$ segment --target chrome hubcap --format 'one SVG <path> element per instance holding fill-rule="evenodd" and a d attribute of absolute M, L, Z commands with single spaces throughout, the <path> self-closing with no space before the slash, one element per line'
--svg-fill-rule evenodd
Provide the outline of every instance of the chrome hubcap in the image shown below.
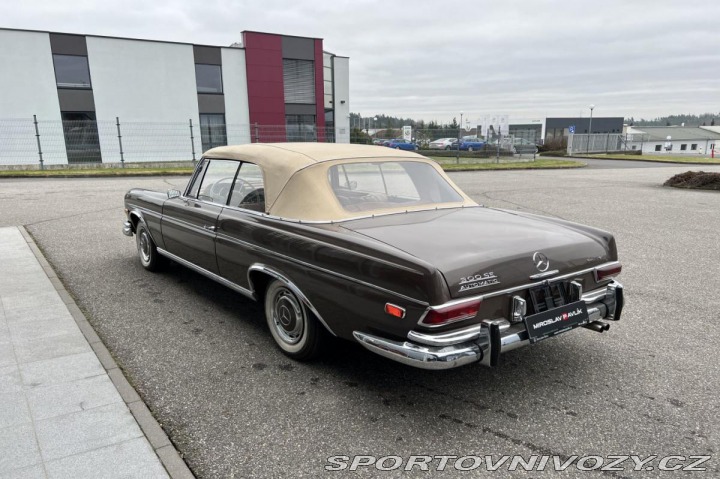
<path fill-rule="evenodd" d="M 146 231 L 143 230 L 140 235 L 139 240 L 139 250 L 141 258 L 144 263 L 148 263 L 150 260 L 150 240 Z"/>
<path fill-rule="evenodd" d="M 303 309 L 294 295 L 287 288 L 281 288 L 277 292 L 273 301 L 273 310 L 272 315 L 274 328 L 278 335 L 285 343 L 293 345 L 298 343 L 302 337 L 304 331 L 305 319 Z"/>

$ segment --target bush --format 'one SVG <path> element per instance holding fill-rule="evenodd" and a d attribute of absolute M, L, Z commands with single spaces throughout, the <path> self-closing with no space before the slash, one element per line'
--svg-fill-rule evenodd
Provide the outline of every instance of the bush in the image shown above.
<path fill-rule="evenodd" d="M 459 158 L 489 158 L 497 156 L 497 148 L 491 145 L 487 145 L 483 150 L 475 151 L 459 151 Z M 425 156 L 442 157 L 454 158 L 458 156 L 457 150 L 432 150 L 429 149 L 425 150 L 420 150 L 417 152 Z M 512 151 L 500 149 L 500 156 L 513 156 Z"/>
<path fill-rule="evenodd" d="M 567 151 L 565 150 L 548 150 L 546 151 L 541 151 L 538 155 L 543 156 L 562 157 L 567 156 Z"/>
<path fill-rule="evenodd" d="M 689 171 L 676 175 L 667 180 L 663 185 L 681 188 L 697 189 L 716 190 L 720 191 L 720 173 L 709 173 L 701 171 L 697 172 Z"/>

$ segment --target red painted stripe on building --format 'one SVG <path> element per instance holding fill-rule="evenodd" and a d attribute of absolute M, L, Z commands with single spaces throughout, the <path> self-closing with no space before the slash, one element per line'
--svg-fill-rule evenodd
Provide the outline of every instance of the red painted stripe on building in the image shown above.
<path fill-rule="evenodd" d="M 325 133 L 324 129 L 325 125 L 324 98 L 323 44 L 321 39 L 315 39 L 314 49 L 315 48 L 314 58 L 315 60 L 315 90 L 316 112 L 316 124 L 318 128 L 317 141 L 321 142 L 325 141 Z"/>
<path fill-rule="evenodd" d="M 254 32 L 243 32 L 243 44 L 245 48 L 248 94 L 249 115 L 251 126 L 252 141 L 256 142 L 254 125 L 265 126 L 270 125 L 274 126 L 285 125 L 285 112 L 283 76 L 282 37 L 278 35 L 266 34 Z M 271 133 L 267 130 L 276 130 L 259 128 L 260 141 L 263 141 L 263 131 L 267 131 L 272 137 L 265 140 L 278 141 L 277 132 Z"/>

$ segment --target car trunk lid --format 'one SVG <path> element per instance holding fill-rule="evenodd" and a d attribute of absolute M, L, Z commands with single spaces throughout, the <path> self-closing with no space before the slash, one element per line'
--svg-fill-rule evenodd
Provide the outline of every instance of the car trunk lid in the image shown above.
<path fill-rule="evenodd" d="M 550 277 L 578 271 L 612 260 L 611 235 L 598 230 L 571 223 L 566 223 L 548 218 L 521 215 L 512 212 L 481 207 L 469 207 L 396 214 L 345 222 L 344 227 L 402 250 L 435 266 L 443 275 L 448 285 L 451 297 L 458 298 L 511 288 L 538 280 L 530 278 L 545 272 Z M 544 256 L 550 264 L 541 263 Z"/>

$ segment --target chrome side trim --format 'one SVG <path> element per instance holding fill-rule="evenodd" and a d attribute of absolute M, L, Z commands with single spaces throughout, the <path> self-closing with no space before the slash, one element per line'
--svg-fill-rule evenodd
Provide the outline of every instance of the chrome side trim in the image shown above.
<path fill-rule="evenodd" d="M 332 330 L 309 300 L 295 284 L 291 280 L 281 273 L 274 269 L 263 264 L 255 263 L 248 270 L 248 283 L 254 292 L 255 288 L 250 277 L 250 272 L 257 271 L 266 274 L 279 280 L 285 284 L 303 303 L 318 319 L 323 325 L 334 337 L 338 335 Z M 255 293 L 254 297 L 258 297 Z"/>
<path fill-rule="evenodd" d="M 336 272 L 318 266 L 256 245 L 219 233 L 217 236 L 218 238 L 244 247 L 261 251 L 273 256 L 304 266 L 304 267 L 318 271 L 365 286 L 406 300 L 424 306 L 428 306 L 427 302 L 375 285 L 371 283 Z"/>
<path fill-rule="evenodd" d="M 476 325 L 461 329 L 444 333 L 434 334 L 430 334 L 413 331 L 410 331 L 407 336 L 410 341 L 432 346 L 447 346 L 473 340 L 481 336 L 482 332 L 482 325 Z"/>
<path fill-rule="evenodd" d="M 217 282 L 252 299 L 257 300 L 257 298 L 254 292 L 228 280 L 216 274 L 209 271 L 163 249 L 158 247 L 157 249 L 158 253 L 168 258 Z"/>
<path fill-rule="evenodd" d="M 398 342 L 355 331 L 353 335 L 357 341 L 367 349 L 375 353 L 398 362 L 423 369 L 436 370 L 450 369 L 474 362 L 480 361 L 485 353 L 485 349 L 489 349 L 489 343 L 479 343 L 471 342 L 453 346 L 437 347 L 429 347 L 417 345 L 409 342 Z"/>

